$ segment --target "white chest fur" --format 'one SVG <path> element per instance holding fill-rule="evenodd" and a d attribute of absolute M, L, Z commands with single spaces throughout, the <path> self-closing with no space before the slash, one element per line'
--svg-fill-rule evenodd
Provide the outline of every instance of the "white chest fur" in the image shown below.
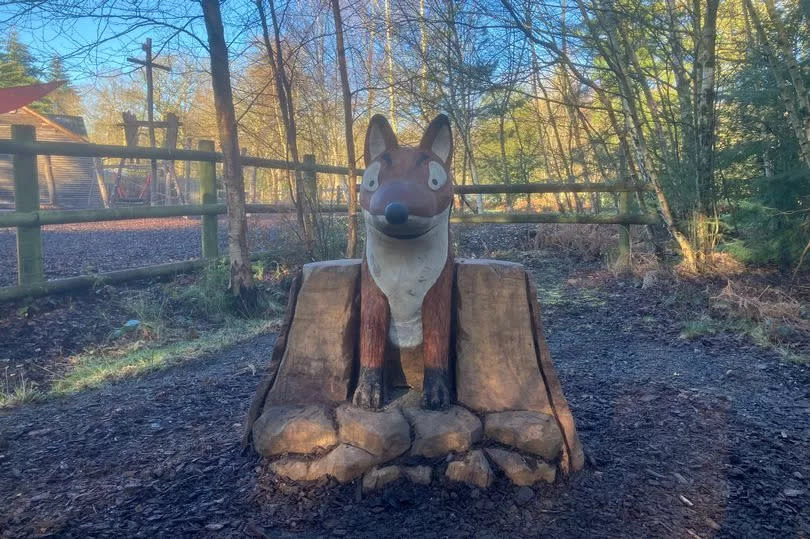
<path fill-rule="evenodd" d="M 434 228 L 421 236 L 411 239 L 400 239 L 389 237 L 367 223 L 366 255 L 370 272 L 376 284 L 388 299 L 391 315 L 389 338 L 392 344 L 402 348 L 417 346 L 422 343 L 422 321 L 421 314 L 424 297 L 437 280 L 447 261 L 449 244 L 449 232 L 447 224 L 450 207 L 443 214 L 435 217 L 437 223 Z"/>

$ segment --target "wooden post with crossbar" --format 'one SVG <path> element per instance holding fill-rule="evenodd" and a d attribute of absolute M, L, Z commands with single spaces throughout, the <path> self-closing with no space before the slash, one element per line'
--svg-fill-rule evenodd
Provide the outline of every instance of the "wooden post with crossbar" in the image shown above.
<path fill-rule="evenodd" d="M 156 147 L 156 142 L 154 116 L 154 98 L 153 75 L 153 68 L 161 69 L 168 72 L 172 69 L 169 67 L 153 62 L 152 47 L 152 42 L 151 38 L 147 38 L 145 43 L 142 45 L 142 49 L 145 53 L 145 60 L 141 60 L 136 58 L 127 58 L 127 61 L 133 63 L 146 67 L 147 99 L 147 124 L 149 135 L 150 145 L 151 149 Z M 157 160 L 151 158 L 151 184 L 146 194 L 147 198 L 147 204 L 151 204 L 152 199 L 157 185 Z"/>

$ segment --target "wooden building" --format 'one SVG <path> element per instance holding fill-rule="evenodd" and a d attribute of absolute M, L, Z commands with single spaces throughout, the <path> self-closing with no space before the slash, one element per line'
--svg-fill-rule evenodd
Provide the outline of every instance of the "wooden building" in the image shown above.
<path fill-rule="evenodd" d="M 69 209 L 94 208 L 103 206 L 97 181 L 96 159 L 87 157 L 39 156 L 37 160 L 40 191 L 40 202 L 41 206 Z M 4 111 L 0 107 L 0 139 L 11 139 L 11 126 L 15 124 L 35 125 L 37 141 L 87 142 L 85 125 L 82 117 L 61 115 L 43 115 L 17 102 L 18 109 Z M 14 209 L 14 190 L 12 164 L 12 156 L 0 154 L 0 209 Z M 32 96 L 32 102 L 41 96 Z"/>

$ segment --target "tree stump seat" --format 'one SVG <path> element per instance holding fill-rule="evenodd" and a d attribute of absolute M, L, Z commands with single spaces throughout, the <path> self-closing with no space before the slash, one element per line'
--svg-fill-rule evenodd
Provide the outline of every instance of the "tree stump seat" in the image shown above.
<path fill-rule="evenodd" d="M 456 259 L 455 269 L 451 361 L 454 383 L 454 405 L 444 411 L 421 410 L 421 349 L 387 350 L 384 362 L 386 404 L 380 411 L 364 410 L 351 405 L 358 369 L 359 304 L 361 260 L 326 261 L 305 265 L 292 285 L 287 313 L 264 378 L 255 395 L 247 418 L 243 441 L 269 460 L 273 472 L 293 480 L 316 480 L 328 475 L 343 483 L 363 476 L 364 487 L 375 488 L 401 478 L 428 480 L 438 471 L 448 479 L 488 487 L 494 475 L 490 462 L 516 485 L 551 480 L 583 468 L 584 457 L 574 422 L 546 344 L 535 288 L 523 265 L 493 260 Z M 451 454 L 456 457 L 449 465 L 443 458 Z M 423 461 L 419 470 L 413 467 L 414 459 Z"/>

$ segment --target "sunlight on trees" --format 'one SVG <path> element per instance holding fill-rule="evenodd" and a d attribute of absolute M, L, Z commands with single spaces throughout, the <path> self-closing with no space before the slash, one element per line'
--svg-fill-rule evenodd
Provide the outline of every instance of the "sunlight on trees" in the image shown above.
<path fill-rule="evenodd" d="M 690 269 L 699 269 L 702 259 L 719 245 L 750 261 L 795 265 L 810 237 L 805 215 L 810 189 L 810 96 L 807 88 L 808 14 L 799 1 L 577 0 L 563 3 L 508 0 L 369 0 L 353 3 L 318 0 L 228 0 L 220 3 L 227 41 L 239 140 L 248 154 L 296 161 L 310 152 L 322 163 L 347 164 L 372 113 L 386 111 L 403 141 L 413 143 L 434 112 L 446 112 L 453 124 L 458 156 L 454 165 L 456 183 L 632 183 L 651 187 L 653 192 L 636 195 L 635 207 L 658 212 Z M 172 112 L 181 116 L 181 139 L 217 137 L 206 33 L 199 4 L 164 0 L 56 1 L 35 5 L 14 1 L 0 7 L 0 19 L 12 30 L 0 45 L 0 86 L 64 77 L 80 79 L 39 105 L 43 110 L 86 115 L 94 142 L 123 143 L 119 115 L 127 109 L 143 116 L 143 74 L 126 67 L 124 59 L 144 35 L 151 35 L 160 58 L 174 67 L 172 73 L 155 73 L 156 117 Z M 499 206 L 510 211 L 617 212 L 619 198 L 612 195 L 557 194 L 553 195 L 481 195 L 458 208 L 480 212 Z M 291 172 L 257 171 L 248 201 L 294 201 L 304 234 L 301 184 Z M 322 187 L 336 202 L 345 203 L 350 191 L 346 178 L 322 175 Z M 52 45 L 36 41 L 49 21 Z M 342 25 L 340 54 L 334 23 L 342 18 Z M 81 37 L 70 36 L 77 28 L 93 29 Z"/>

